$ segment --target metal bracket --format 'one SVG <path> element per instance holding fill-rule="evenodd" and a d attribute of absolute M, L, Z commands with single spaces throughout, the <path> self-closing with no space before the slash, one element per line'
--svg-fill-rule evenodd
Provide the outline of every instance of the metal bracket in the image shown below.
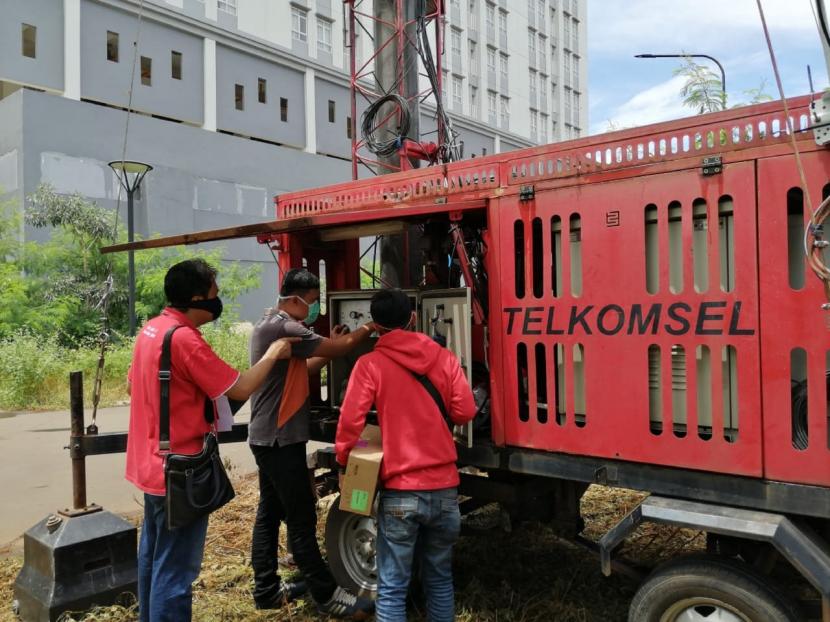
<path fill-rule="evenodd" d="M 535 199 L 535 190 L 533 185 L 523 185 L 520 187 L 519 198 L 520 201 L 529 201 Z"/>
<path fill-rule="evenodd" d="M 716 156 L 708 156 L 703 158 L 702 163 L 702 174 L 705 176 L 710 176 L 722 173 L 723 168 L 722 157 L 718 155 Z"/>
<path fill-rule="evenodd" d="M 784 515 L 656 496 L 650 496 L 626 516 L 599 540 L 602 571 L 608 577 L 611 573 L 611 554 L 643 522 L 667 524 L 758 541 L 772 544 L 825 598 L 830 597 L 830 551 L 826 542 L 806 525 Z"/>

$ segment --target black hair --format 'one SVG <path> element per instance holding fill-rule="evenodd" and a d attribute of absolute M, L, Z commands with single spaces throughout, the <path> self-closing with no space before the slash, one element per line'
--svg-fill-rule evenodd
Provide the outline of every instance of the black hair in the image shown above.
<path fill-rule="evenodd" d="M 302 296 L 311 290 L 320 290 L 320 284 L 319 278 L 304 268 L 300 269 L 291 269 L 285 274 L 280 291 L 280 296 L 286 297 L 296 295 Z"/>
<path fill-rule="evenodd" d="M 412 306 L 409 296 L 399 288 L 380 290 L 373 295 L 370 305 L 372 320 L 383 328 L 393 329 L 406 327 L 411 318 Z"/>
<path fill-rule="evenodd" d="M 197 258 L 183 261 L 172 266 L 165 275 L 164 286 L 165 296 L 172 307 L 186 308 L 194 296 L 200 296 L 207 297 L 217 275 L 217 270 L 201 258 Z"/>

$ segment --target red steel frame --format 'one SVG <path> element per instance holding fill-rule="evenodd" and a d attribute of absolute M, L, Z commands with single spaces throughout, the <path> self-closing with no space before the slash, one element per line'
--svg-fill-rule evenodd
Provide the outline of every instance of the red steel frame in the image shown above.
<path fill-rule="evenodd" d="M 410 157 L 418 154 L 403 147 L 399 153 L 399 166 L 394 166 L 360 153 L 365 146 L 365 140 L 358 138 L 357 105 L 359 95 L 371 102 L 385 95 L 366 85 L 373 75 L 370 67 L 390 45 L 396 47 L 396 76 L 398 94 L 410 101 L 421 100 L 432 94 L 439 98 L 442 91 L 442 71 L 444 14 L 444 0 L 433 0 L 436 9 L 423 17 L 428 22 L 434 23 L 436 47 L 435 58 L 439 93 L 434 94 L 431 86 L 409 97 L 405 92 L 404 71 L 404 50 L 408 45 L 417 48 L 419 42 L 412 39 L 406 30 L 416 22 L 404 19 L 405 0 L 396 0 L 396 20 L 392 23 L 358 9 L 364 0 L 344 0 L 348 10 L 349 30 L 351 130 L 352 176 L 354 180 L 359 179 L 359 165 L 364 164 L 374 173 L 373 166 L 384 173 L 411 170 Z M 356 27 L 373 33 L 375 23 L 385 24 L 393 33 L 385 40 L 375 42 L 375 51 L 359 67 L 355 47 Z M 445 129 L 439 115 L 437 127 L 437 145 L 444 144 Z M 380 120 L 379 126 L 385 124 L 395 112 Z"/>
<path fill-rule="evenodd" d="M 440 214 L 457 222 L 471 210 L 487 216 L 488 255 L 485 260 L 490 282 L 488 330 L 493 429 L 492 440 L 497 444 L 826 486 L 830 485 L 830 454 L 825 373 L 830 337 L 821 303 L 825 301 L 822 283 L 809 272 L 800 291 L 788 283 L 787 191 L 800 185 L 781 104 L 772 102 L 668 123 L 283 195 L 276 200 L 277 217 L 297 231 L 286 235 L 281 263 L 294 265 L 321 228 Z M 668 425 L 657 435 L 649 428 L 648 346 L 661 346 L 663 422 L 672 422 L 671 346 L 683 346 L 686 356 L 688 434 L 677 437 Z M 527 373 L 527 417 L 519 412 L 518 347 L 526 345 L 529 371 L 533 369 L 537 344 L 545 351 L 547 402 L 554 403 L 557 389 L 565 391 L 566 412 L 561 426 L 552 416 L 544 423 L 537 416 L 535 373 Z M 800 346 L 808 355 L 810 445 L 804 450 L 795 449 L 791 443 L 790 352 Z M 596 328 L 596 311 L 613 304 L 628 310 L 633 305 L 664 305 L 660 328 L 654 331 L 602 335 Z M 554 344 L 563 344 L 566 354 L 578 343 L 584 347 L 586 419 L 580 427 L 574 415 L 573 358 L 564 356 L 565 387 L 556 387 L 552 372 Z M 695 353 L 697 346 L 708 346 L 711 356 L 712 438 L 698 437 Z M 725 439 L 720 351 L 730 345 L 737 354 L 738 438 Z M 728 198 L 733 208 L 735 285 L 727 292 L 720 287 L 718 204 Z M 830 179 L 830 154 L 813 143 L 811 131 L 796 134 L 812 196 L 818 197 Z M 692 205 L 704 200 L 707 214 L 708 289 L 699 292 L 694 286 Z M 645 290 L 644 211 L 649 204 L 657 207 L 659 286 L 654 294 Z M 683 288 L 669 290 L 668 206 L 680 203 Z M 570 292 L 568 243 L 570 217 L 580 215 L 583 290 L 578 296 Z M 665 327 L 669 305 L 687 305 L 691 326 L 695 328 L 702 302 L 711 305 L 702 326 L 721 330 L 672 334 Z M 550 219 L 558 216 L 562 225 L 561 293 L 554 297 Z M 532 227 L 535 219 L 542 220 L 543 292 L 538 296 L 531 286 L 534 277 Z M 590 335 L 577 323 L 572 334 L 557 334 L 571 306 L 594 306 Z M 356 282 L 357 263 L 331 249 L 327 274 L 341 273 L 342 282 Z M 516 292 L 514 226 L 524 227 L 524 291 Z M 790 100 L 793 126 L 800 130 L 809 124 L 808 96 Z M 702 175 L 702 157 L 721 155 L 724 171 L 711 177 Z M 548 331 L 547 314 L 552 307 L 559 318 Z M 733 323 L 736 303 L 740 303 L 739 318 Z M 540 307 L 527 317 L 526 307 Z"/>

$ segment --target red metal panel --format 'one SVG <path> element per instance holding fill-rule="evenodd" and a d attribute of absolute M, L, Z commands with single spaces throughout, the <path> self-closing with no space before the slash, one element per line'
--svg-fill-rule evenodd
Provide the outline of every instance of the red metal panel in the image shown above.
<path fill-rule="evenodd" d="M 755 176 L 753 162 L 728 165 L 722 175 L 703 178 L 699 169 L 635 179 L 539 192 L 533 200 L 521 202 L 513 195 L 493 202 L 489 210 L 490 223 L 498 222 L 494 235 L 499 289 L 491 295 L 494 362 L 501 380 L 497 432 L 503 427 L 505 442 L 510 445 L 746 475 L 762 475 L 761 414 L 759 358 Z M 727 194 L 734 205 L 735 285 L 731 292 L 720 290 L 718 205 Z M 725 439 L 721 349 L 730 345 L 736 349 L 739 404 L 738 438 L 733 443 Z M 708 441 L 698 436 L 695 351 L 698 345 L 710 347 L 713 431 Z M 701 198 L 707 202 L 709 283 L 707 291 L 695 291 L 692 242 L 693 231 L 692 202 Z M 672 346 L 683 346 L 685 352 L 687 429 L 683 438 L 672 431 Z M 661 346 L 663 422 L 668 424 L 659 435 L 651 432 L 649 412 L 649 345 Z M 645 208 L 649 203 L 658 206 L 659 292 L 650 295 L 646 289 Z M 676 200 L 681 206 L 681 223 L 683 288 L 677 293 L 670 291 L 668 205 Z M 532 283 L 532 219 L 541 217 L 545 275 L 543 296 L 535 298 Z M 577 213 L 581 221 L 582 293 L 572 295 L 570 248 L 571 216 Z M 561 297 L 553 297 L 552 285 L 551 218 L 561 217 Z M 514 222 L 524 222 L 525 294 L 518 297 L 515 290 Z M 539 408 L 534 367 L 536 344 L 545 346 L 548 416 Z M 520 418 L 518 344 L 525 344 L 528 351 L 527 396 L 528 420 Z M 585 413 L 575 407 L 577 362 L 573 354 L 575 343 L 584 347 Z M 564 346 L 564 387 L 555 379 L 555 344 Z M 657 308 L 660 320 L 643 328 L 631 317 L 638 305 L 643 316 Z M 558 423 L 554 407 L 558 391 L 565 393 L 564 422 Z"/>
<path fill-rule="evenodd" d="M 827 314 L 819 308 L 825 300 L 821 281 L 805 266 L 804 288 L 796 290 L 790 286 L 788 256 L 787 192 L 791 189 L 800 187 L 799 176 L 793 155 L 760 161 L 758 167 L 761 322 L 765 445 L 765 476 L 772 479 L 830 486 L 830 454 L 827 430 L 826 355 L 830 348 L 830 333 L 827 326 Z M 809 444 L 804 450 L 795 448 L 792 441 L 790 356 L 793 348 L 803 348 L 807 355 Z M 814 208 L 821 201 L 823 188 L 830 178 L 830 158 L 826 152 L 806 154 L 802 156 Z M 810 213 L 804 200 L 804 219 L 806 224 Z"/>

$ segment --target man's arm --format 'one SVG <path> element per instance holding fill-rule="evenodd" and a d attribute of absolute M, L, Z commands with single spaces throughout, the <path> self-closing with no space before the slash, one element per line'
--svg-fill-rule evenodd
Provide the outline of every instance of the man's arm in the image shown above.
<path fill-rule="evenodd" d="M 246 401 L 250 396 L 264 381 L 277 360 L 291 358 L 291 343 L 300 342 L 300 338 L 282 338 L 272 343 L 258 362 L 240 374 L 238 380 L 223 394 L 232 400 Z"/>
<path fill-rule="evenodd" d="M 307 360 L 308 371 L 310 375 L 314 374 L 321 370 L 331 359 L 331 358 L 323 356 L 315 356 Z M 344 338 L 349 334 L 347 326 L 342 325 L 333 326 L 330 340 L 335 341 Z M 315 351 L 315 355 L 318 353 L 319 345 Z"/>
<path fill-rule="evenodd" d="M 341 407 L 335 442 L 336 458 L 339 465 L 344 468 L 348 461 L 349 454 L 357 442 L 365 426 L 366 415 L 374 402 L 376 389 L 374 380 L 369 372 L 366 358 L 361 358 L 357 363 L 352 371 L 345 396 Z"/>
<path fill-rule="evenodd" d="M 314 357 L 320 357 L 330 359 L 345 355 L 361 343 L 365 342 L 375 330 L 374 324 L 370 322 L 363 325 L 354 331 L 331 339 L 323 338 L 314 351 Z"/>
<path fill-rule="evenodd" d="M 449 415 L 454 424 L 458 425 L 462 425 L 472 420 L 476 413 L 476 407 L 474 397 L 469 383 L 456 357 L 452 356 L 451 396 L 449 407 Z"/>

